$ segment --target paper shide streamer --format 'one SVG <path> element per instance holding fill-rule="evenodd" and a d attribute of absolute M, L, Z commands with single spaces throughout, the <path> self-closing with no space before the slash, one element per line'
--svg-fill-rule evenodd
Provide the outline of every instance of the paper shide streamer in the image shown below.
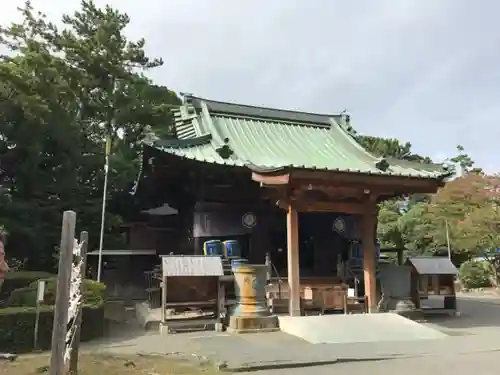
<path fill-rule="evenodd" d="M 81 293 L 81 287 L 83 275 L 81 273 L 81 269 L 83 261 L 81 254 L 82 243 L 79 243 L 75 238 L 73 249 L 73 261 L 71 273 L 70 286 L 68 310 L 68 326 L 66 338 L 65 354 L 64 359 L 66 364 L 70 358 L 72 343 L 75 335 L 76 327 L 75 322 L 80 307 L 83 301 L 83 297 Z"/>

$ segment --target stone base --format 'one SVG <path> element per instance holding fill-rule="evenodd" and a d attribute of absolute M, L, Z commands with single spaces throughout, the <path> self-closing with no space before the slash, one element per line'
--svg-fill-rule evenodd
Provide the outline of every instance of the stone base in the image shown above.
<path fill-rule="evenodd" d="M 247 317 L 243 316 L 231 316 L 229 321 L 229 325 L 226 331 L 233 333 L 247 333 L 266 332 L 279 331 L 279 321 L 277 315 L 270 315 L 268 316 Z"/>
<path fill-rule="evenodd" d="M 381 312 L 388 312 L 397 314 L 407 318 L 413 320 L 419 321 L 424 319 L 424 315 L 422 309 L 417 309 L 415 305 L 409 297 L 389 297 L 383 296 L 382 300 L 379 303 L 378 307 Z"/>
<path fill-rule="evenodd" d="M 393 310 L 389 312 L 394 313 L 402 316 L 408 319 L 416 321 L 424 321 L 424 315 L 422 310 L 420 309 L 416 309 L 412 310 Z"/>

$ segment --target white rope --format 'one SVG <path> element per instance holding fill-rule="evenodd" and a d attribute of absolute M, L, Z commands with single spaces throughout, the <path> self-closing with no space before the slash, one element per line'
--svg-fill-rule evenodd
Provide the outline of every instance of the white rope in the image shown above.
<path fill-rule="evenodd" d="M 143 173 L 144 155 L 144 145 L 141 143 L 139 155 L 140 163 L 138 174 L 136 179 L 130 192 L 130 195 L 135 195 L 137 192 L 141 178 Z"/>
<path fill-rule="evenodd" d="M 68 310 L 68 321 L 69 329 L 67 330 L 65 354 L 64 359 L 66 364 L 68 361 L 70 356 L 73 339 L 76 331 L 76 317 L 83 300 L 80 287 L 82 282 L 81 267 L 84 259 L 80 257 L 82 244 L 75 239 L 74 241 L 73 256 L 79 260 L 75 262 L 74 261 L 72 266 Z"/>

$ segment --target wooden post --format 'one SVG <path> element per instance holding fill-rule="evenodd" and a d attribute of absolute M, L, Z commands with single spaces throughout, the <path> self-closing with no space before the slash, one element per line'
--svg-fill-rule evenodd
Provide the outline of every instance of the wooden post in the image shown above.
<path fill-rule="evenodd" d="M 364 283 L 365 292 L 368 302 L 368 312 L 376 312 L 377 308 L 376 291 L 376 253 L 375 240 L 376 216 L 370 212 L 362 216 L 362 235 L 363 257 Z"/>
<path fill-rule="evenodd" d="M 298 221 L 298 212 L 289 204 L 287 215 L 287 260 L 288 276 L 289 298 L 289 316 L 301 316 L 300 301 L 300 281 L 299 258 L 299 244 Z"/>
<path fill-rule="evenodd" d="M 71 273 L 73 258 L 73 251 L 75 231 L 76 215 L 75 211 L 65 211 L 63 215 L 58 273 L 57 280 L 57 291 L 56 295 L 51 347 L 50 370 L 49 375 L 61 375 L 65 374 L 64 362 L 65 344 L 66 339 L 68 318 L 69 296 Z"/>
<path fill-rule="evenodd" d="M 226 306 L 226 296 L 225 285 L 221 279 L 220 276 L 217 281 L 218 282 L 217 297 L 217 321 L 218 325 L 216 325 L 216 331 L 220 331 L 221 332 L 223 327 L 223 323 L 225 322 L 227 317 Z"/>
<path fill-rule="evenodd" d="M 81 253 L 82 264 L 80 270 L 82 281 L 80 286 L 80 290 L 82 298 L 81 305 L 79 306 L 75 320 L 75 330 L 74 337 L 72 341 L 72 346 L 70 354 L 69 370 L 71 374 L 76 375 L 78 372 L 78 367 L 79 347 L 80 341 L 81 329 L 83 310 L 83 298 L 85 290 L 84 282 L 86 278 L 86 267 L 87 257 L 86 255 L 88 243 L 88 232 L 82 231 L 80 235 Z"/>
<path fill-rule="evenodd" d="M 162 293 L 161 310 L 161 324 L 164 325 L 166 324 L 166 313 L 167 293 L 167 277 L 163 276 L 162 276 L 161 295 Z"/>
<path fill-rule="evenodd" d="M 398 249 L 397 256 L 398 265 L 403 265 L 404 261 L 403 256 L 404 256 L 403 251 L 404 253 L 404 249 Z"/>

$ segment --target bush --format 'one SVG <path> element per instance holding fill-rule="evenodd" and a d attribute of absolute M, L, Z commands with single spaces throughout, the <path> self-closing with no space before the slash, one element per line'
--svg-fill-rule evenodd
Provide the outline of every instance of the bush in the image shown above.
<path fill-rule="evenodd" d="M 459 272 L 459 278 L 463 286 L 468 289 L 472 288 L 476 288 L 487 287 L 491 286 L 491 281 L 492 273 L 490 265 L 486 262 L 468 261 L 463 263 L 460 267 Z"/>
<path fill-rule="evenodd" d="M 52 274 L 46 272 L 32 271 L 17 271 L 15 272 L 7 272 L 5 275 L 4 282 L 0 291 L 0 301 L 4 301 L 8 299 L 10 295 L 14 290 L 27 287 L 34 282 L 40 279 L 45 279 L 49 278 L 53 276 Z"/>
<path fill-rule="evenodd" d="M 37 281 L 24 288 L 21 288 L 13 291 L 7 301 L 6 305 L 9 307 L 36 307 Z M 87 279 L 84 282 L 84 288 L 83 303 L 87 305 L 96 306 L 102 305 L 105 300 L 105 285 L 102 283 Z M 57 279 L 54 277 L 46 279 L 46 282 L 44 300 L 43 304 L 48 305 L 54 305 L 55 303 Z"/>
<path fill-rule="evenodd" d="M 7 352 L 19 354 L 33 351 L 34 332 L 34 328 L 36 317 L 36 309 L 31 307 L 13 307 L 11 308 L 0 309 L 0 352 Z M 104 304 L 97 306 L 84 306 L 83 310 L 81 336 L 81 341 L 88 341 L 97 338 L 102 337 L 104 332 Z M 54 310 L 52 306 L 42 306 L 39 319 L 38 338 L 38 349 L 45 350 L 49 349 L 51 345 L 52 330 L 54 315 Z"/>
<path fill-rule="evenodd" d="M 28 307 L 32 307 L 36 306 L 36 298 L 37 290 L 29 287 L 25 287 L 23 288 L 15 289 L 8 298 L 6 302 L 6 307 L 21 307 L 23 306 Z"/>

